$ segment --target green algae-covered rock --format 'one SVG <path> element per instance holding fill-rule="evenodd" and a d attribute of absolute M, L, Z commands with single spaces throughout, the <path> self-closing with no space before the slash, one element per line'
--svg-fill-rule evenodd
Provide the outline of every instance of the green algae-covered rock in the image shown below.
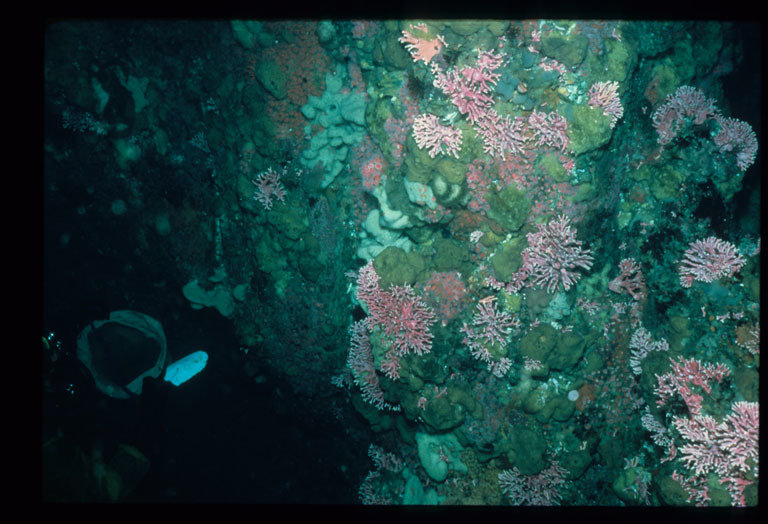
<path fill-rule="evenodd" d="M 417 432 L 416 435 L 417 449 L 420 461 L 425 470 L 430 477 L 437 482 L 441 482 L 445 480 L 450 470 L 466 473 L 468 468 L 463 463 L 461 459 L 461 452 L 463 448 L 455 436 L 451 433 L 440 435 L 435 435 L 427 433 Z M 444 457 L 448 457 L 448 461 L 444 461 Z"/>
<path fill-rule="evenodd" d="M 668 475 L 657 480 L 657 492 L 664 503 L 671 506 L 691 506 L 694 504 L 687 502 L 689 495 L 679 482 L 671 478 L 672 477 Z"/>
<path fill-rule="evenodd" d="M 411 63 L 411 59 L 410 55 L 402 43 L 398 40 L 401 36 L 397 23 L 391 22 L 384 23 L 384 32 L 379 35 L 376 39 L 373 55 L 374 62 L 385 65 L 388 69 L 395 70 L 402 70 L 407 68 Z"/>
<path fill-rule="evenodd" d="M 640 467 L 632 467 L 620 471 L 612 484 L 612 489 L 615 495 L 625 503 L 631 505 L 643 505 L 646 503 L 642 493 L 638 491 L 638 484 L 642 484 L 646 485 L 650 483 L 651 475 L 648 471 Z"/>
<path fill-rule="evenodd" d="M 664 164 L 662 168 L 656 171 L 655 175 L 651 181 L 650 186 L 651 192 L 656 199 L 662 202 L 671 202 L 676 201 L 680 190 L 680 185 L 685 181 L 685 175 L 678 171 L 668 164 Z"/>
<path fill-rule="evenodd" d="M 525 222 L 530 212 L 531 204 L 525 192 L 516 188 L 513 184 L 498 192 L 493 191 L 488 194 L 488 199 L 490 208 L 488 212 L 488 217 L 494 220 L 507 229 L 511 231 L 516 231 L 520 229 Z"/>
<path fill-rule="evenodd" d="M 527 242 L 523 236 L 519 236 L 507 240 L 501 244 L 490 258 L 492 268 L 497 279 L 503 281 L 509 281 L 512 277 L 522 266 L 522 252 L 527 246 Z"/>
<path fill-rule="evenodd" d="M 592 462 L 592 453 L 587 449 L 566 453 L 562 460 L 561 464 L 568 472 L 567 478 L 572 479 L 578 479 Z"/>
<path fill-rule="evenodd" d="M 587 52 L 588 40 L 586 36 L 582 34 L 571 34 L 566 36 L 555 33 L 550 33 L 541 37 L 541 52 L 545 55 L 555 59 L 570 68 L 576 68 L 584 59 Z"/>
<path fill-rule="evenodd" d="M 545 363 L 556 344 L 558 339 L 558 333 L 550 324 L 541 324 L 532 329 L 521 338 L 519 348 L 521 357 L 527 357 L 540 362 Z"/>
<path fill-rule="evenodd" d="M 749 402 L 757 402 L 759 397 L 759 373 L 753 368 L 739 368 L 733 371 L 733 379 L 736 389 L 743 398 Z"/>
<path fill-rule="evenodd" d="M 304 251 L 298 260 L 300 273 L 308 280 L 312 282 L 316 282 L 325 270 L 325 266 L 317 257 L 315 251 Z"/>
<path fill-rule="evenodd" d="M 467 168 L 466 164 L 454 158 L 443 158 L 438 161 L 436 166 L 437 170 L 446 180 L 448 182 L 452 184 L 462 184 L 466 177 Z"/>
<path fill-rule="evenodd" d="M 308 228 L 307 208 L 298 198 L 293 198 L 290 194 L 285 198 L 285 203 L 278 202 L 267 214 L 267 219 L 276 229 L 280 234 L 294 241 L 299 239 Z"/>
<path fill-rule="evenodd" d="M 612 129 L 610 125 L 610 118 L 603 113 L 602 109 L 585 105 L 569 106 L 566 112 L 568 122 L 567 133 L 570 140 L 569 148 L 576 156 L 597 149 L 610 141 L 612 134 Z"/>
<path fill-rule="evenodd" d="M 546 442 L 542 435 L 538 432 L 531 429 L 515 426 L 510 429 L 510 448 L 507 453 L 507 457 L 519 470 L 522 475 L 532 475 L 538 473 L 545 468 L 547 464 L 545 456 L 547 447 Z"/>
<path fill-rule="evenodd" d="M 557 155 L 553 153 L 547 153 L 537 157 L 534 164 L 535 173 L 551 178 L 557 182 L 564 182 L 568 181 L 570 177 L 566 169 L 560 162 Z"/>
<path fill-rule="evenodd" d="M 262 61 L 257 64 L 255 70 L 255 75 L 260 84 L 274 97 L 279 100 L 283 99 L 287 96 L 286 81 L 286 76 L 282 69 L 273 61 Z"/>
<path fill-rule="evenodd" d="M 462 271 L 464 265 L 468 260 L 467 248 L 452 240 L 444 238 L 439 238 L 434 241 L 433 247 L 435 251 L 433 262 L 436 271 L 441 272 L 456 270 Z"/>
<path fill-rule="evenodd" d="M 415 283 L 418 275 L 424 270 L 425 264 L 421 255 L 415 252 L 407 253 L 401 248 L 394 246 L 389 246 L 382 251 L 374 260 L 374 267 L 380 278 L 380 286 L 385 289 L 392 285 L 402 285 L 407 284 L 411 285 Z"/>
<path fill-rule="evenodd" d="M 424 421 L 436 431 L 446 431 L 460 426 L 464 421 L 464 412 L 458 405 L 453 403 L 446 395 L 429 399 L 421 415 Z"/>
<path fill-rule="evenodd" d="M 487 24 L 487 22 L 482 20 L 453 20 L 445 24 L 455 33 L 462 36 L 469 36 L 484 28 Z"/>
<path fill-rule="evenodd" d="M 554 370 L 565 370 L 575 365 L 579 360 L 583 354 L 587 342 L 586 338 L 573 332 L 560 334 L 558 342 L 546 360 L 546 363 Z"/>
<path fill-rule="evenodd" d="M 627 42 L 610 39 L 606 43 L 606 53 L 604 56 L 603 69 L 600 74 L 604 76 L 605 80 L 610 80 L 623 82 L 628 78 L 630 73 L 635 66 L 637 56 L 634 50 Z"/>

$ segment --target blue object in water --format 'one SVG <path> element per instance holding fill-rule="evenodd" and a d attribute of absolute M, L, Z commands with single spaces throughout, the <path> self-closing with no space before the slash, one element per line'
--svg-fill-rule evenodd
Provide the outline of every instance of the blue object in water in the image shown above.
<path fill-rule="evenodd" d="M 176 386 L 181 385 L 204 369 L 208 360 L 208 354 L 204 351 L 196 351 L 169 365 L 166 370 L 164 380 L 169 382 Z"/>

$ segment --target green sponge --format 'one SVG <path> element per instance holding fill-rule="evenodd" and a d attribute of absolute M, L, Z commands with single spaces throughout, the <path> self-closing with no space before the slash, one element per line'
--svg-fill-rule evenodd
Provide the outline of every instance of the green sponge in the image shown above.
<path fill-rule="evenodd" d="M 449 470 L 451 470 L 467 473 L 466 465 L 461 462 L 461 455 L 462 447 L 456 438 L 452 433 L 441 435 L 434 435 L 426 433 L 416 432 L 416 439 L 419 458 L 422 465 L 429 476 L 434 480 L 440 482 L 445 481 Z"/>

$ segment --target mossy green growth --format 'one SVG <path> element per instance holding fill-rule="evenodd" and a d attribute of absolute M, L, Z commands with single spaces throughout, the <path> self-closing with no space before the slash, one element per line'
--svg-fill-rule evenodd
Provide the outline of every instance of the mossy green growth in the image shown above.
<path fill-rule="evenodd" d="M 684 506 L 694 506 L 694 501 L 688 502 L 689 496 L 687 491 L 681 486 L 680 482 L 671 478 L 671 475 L 666 475 L 658 481 L 658 493 L 664 503 L 669 505 Z M 726 489 L 714 475 L 706 481 L 709 497 L 708 506 L 713 507 L 727 507 L 731 505 L 731 497 Z M 750 502 L 749 492 L 745 489 L 745 493 L 748 505 Z"/>
<path fill-rule="evenodd" d="M 534 171 L 540 178 L 541 176 L 550 178 L 557 182 L 567 182 L 570 178 L 566 169 L 560 162 L 554 153 L 547 153 L 537 157 L 534 163 Z"/>
<path fill-rule="evenodd" d="M 730 495 L 725 487 L 725 485 L 716 480 L 710 479 L 707 484 L 709 489 L 708 492 L 709 498 L 708 507 L 730 507 L 732 500 Z"/>
<path fill-rule="evenodd" d="M 520 355 L 523 357 L 528 357 L 543 363 L 547 362 L 549 355 L 555 347 L 558 339 L 558 333 L 550 324 L 541 324 L 532 329 L 521 338 L 519 345 Z"/>
<path fill-rule="evenodd" d="M 710 71 L 717 64 L 723 44 L 723 40 L 722 23 L 715 21 L 701 21 L 696 24 L 694 29 L 696 54 L 695 52 L 696 68 L 696 76 L 702 76 Z"/>
<path fill-rule="evenodd" d="M 619 438 L 603 438 L 597 448 L 601 463 L 609 469 L 618 469 L 622 467 L 623 460 L 626 456 L 626 447 L 624 441 Z"/>
<path fill-rule="evenodd" d="M 592 461 L 592 453 L 587 449 L 582 450 L 578 450 L 566 453 L 562 460 L 561 464 L 568 472 L 568 478 L 572 479 L 576 479 L 580 477 L 591 463 Z"/>
<path fill-rule="evenodd" d="M 352 395 L 351 400 L 352 404 L 356 411 L 365 418 L 366 422 L 370 425 L 373 431 L 387 431 L 394 428 L 397 419 L 391 412 L 379 410 L 374 406 L 364 400 L 361 395 Z"/>
<path fill-rule="evenodd" d="M 516 466 L 522 475 L 533 475 L 538 473 L 547 466 L 545 455 L 547 447 L 546 442 L 540 432 L 519 426 L 513 426 L 510 431 L 510 447 L 507 453 L 508 460 Z"/>
<path fill-rule="evenodd" d="M 627 42 L 610 39 L 606 41 L 606 53 L 604 54 L 603 69 L 600 74 L 608 80 L 623 82 L 628 78 L 630 73 L 635 66 L 637 56 L 633 48 Z"/>
<path fill-rule="evenodd" d="M 524 298 L 522 294 L 512 294 L 502 291 L 501 294 L 504 298 L 504 310 L 509 313 L 518 313 L 522 307 L 523 299 Z"/>
<path fill-rule="evenodd" d="M 486 28 L 487 21 L 482 20 L 451 20 L 445 24 L 455 33 L 462 36 L 469 36 L 481 30 Z"/>
<path fill-rule="evenodd" d="M 483 142 L 481 138 L 471 126 L 468 121 L 460 121 L 453 126 L 460 130 L 462 134 L 461 150 L 459 152 L 459 161 L 465 164 L 469 164 L 479 157 L 484 156 Z"/>
<path fill-rule="evenodd" d="M 541 37 L 541 51 L 545 56 L 553 58 L 571 68 L 577 67 L 584 59 L 587 52 L 588 40 L 586 36 L 582 34 L 571 33 L 567 36 L 552 32 Z"/>
<path fill-rule="evenodd" d="M 642 372 L 639 378 L 640 385 L 642 389 L 650 394 L 658 387 L 658 381 L 655 375 L 662 375 L 670 369 L 669 364 L 670 356 L 669 352 L 659 351 L 653 351 L 648 353 L 646 357 L 641 362 L 641 366 Z"/>
<path fill-rule="evenodd" d="M 437 158 L 433 159 L 429 155 L 426 148 L 423 150 L 419 149 L 415 142 L 411 133 L 409 133 L 406 139 L 406 146 L 407 154 L 403 163 L 404 173 L 408 180 L 425 184 L 429 183 L 433 176 L 438 163 Z"/>
<path fill-rule="evenodd" d="M 366 123 L 370 133 L 382 147 L 382 151 L 387 159 L 392 161 L 392 146 L 389 135 L 385 128 L 386 121 L 392 116 L 393 108 L 390 98 L 381 97 L 370 106 L 365 115 Z"/>
<path fill-rule="evenodd" d="M 455 184 L 462 184 L 466 177 L 467 168 L 466 164 L 454 158 L 450 157 L 451 158 L 443 158 L 438 161 L 436 166 L 437 170 L 445 179 L 448 183 Z"/>
<path fill-rule="evenodd" d="M 594 372 L 600 369 L 604 365 L 604 361 L 597 351 L 591 350 L 586 353 L 585 358 L 585 362 L 584 375 L 589 374 Z"/>
<path fill-rule="evenodd" d="M 467 248 L 461 246 L 458 242 L 444 238 L 439 238 L 434 241 L 433 246 L 435 252 L 433 260 L 433 264 L 436 271 L 443 272 L 457 270 L 465 273 L 464 265 L 469 262 Z"/>
<path fill-rule="evenodd" d="M 687 500 L 689 496 L 687 492 L 679 482 L 671 478 L 669 474 L 656 481 L 658 487 L 657 492 L 664 503 L 670 506 L 675 506 L 679 507 L 686 506 L 693 506 L 693 502 L 688 502 Z"/>
<path fill-rule="evenodd" d="M 511 279 L 513 274 L 517 272 L 522 266 L 522 251 L 528 246 L 525 238 L 521 235 L 505 241 L 498 247 L 495 253 L 491 256 L 490 261 L 496 278 L 502 281 L 507 281 Z"/>
<path fill-rule="evenodd" d="M 712 181 L 718 191 L 726 202 L 729 202 L 733 197 L 742 187 L 742 180 L 744 176 L 744 172 L 741 171 L 735 172 L 728 170 L 718 171 L 712 174 Z"/>
<path fill-rule="evenodd" d="M 753 368 L 736 368 L 733 373 L 733 380 L 737 391 L 747 402 L 757 402 L 759 398 L 759 373 Z"/>
<path fill-rule="evenodd" d="M 675 169 L 666 162 L 660 169 L 656 171 L 655 175 L 651 181 L 650 186 L 651 192 L 656 199 L 662 202 L 672 202 L 677 200 L 681 185 L 685 179 L 685 175 Z"/>
<path fill-rule="evenodd" d="M 569 419 L 574 410 L 574 403 L 569 400 L 563 395 L 559 395 L 548 399 L 546 403 L 536 414 L 536 418 L 541 424 L 545 423 L 551 418 L 558 421 L 563 422 Z"/>
<path fill-rule="evenodd" d="M 461 453 L 463 448 L 454 434 L 450 433 L 441 435 L 435 435 L 421 432 L 417 432 L 415 436 L 416 437 L 417 447 L 420 462 L 429 476 L 434 480 L 438 482 L 443 482 L 446 478 L 450 469 L 458 472 L 467 473 L 467 468 L 461 459 Z M 443 457 L 448 457 L 447 463 Z"/>
<path fill-rule="evenodd" d="M 439 505 L 445 500 L 445 496 L 439 496 L 433 487 L 425 492 L 419 478 L 406 467 L 403 472 L 403 476 L 406 480 L 405 489 L 402 501 L 404 505 Z"/>
<path fill-rule="evenodd" d="M 431 180 L 430 185 L 433 194 L 439 204 L 448 207 L 459 205 L 465 193 L 465 186 L 460 183 L 452 183 L 445 178 L 441 173 L 437 172 Z"/>
<path fill-rule="evenodd" d="M 311 282 L 317 282 L 320 276 L 325 270 L 325 265 L 318 259 L 316 251 L 303 251 L 298 260 L 299 266 L 299 270 L 304 277 Z"/>
<path fill-rule="evenodd" d="M 649 484 L 651 477 L 650 472 L 640 467 L 632 467 L 620 471 L 612 484 L 612 489 L 615 495 L 625 503 L 631 505 L 645 505 L 644 495 L 640 493 L 637 486 L 641 484 Z"/>
<path fill-rule="evenodd" d="M 522 408 L 526 413 L 533 414 L 537 414 L 546 406 L 550 399 L 550 396 L 546 387 L 541 386 L 529 392 L 523 400 Z"/>
<path fill-rule="evenodd" d="M 255 68 L 255 75 L 260 84 L 274 97 L 279 100 L 283 99 L 287 96 L 286 81 L 286 76 L 282 69 L 273 61 L 262 61 L 257 64 Z"/>
<path fill-rule="evenodd" d="M 278 232 L 293 241 L 298 240 L 308 228 L 308 221 L 306 204 L 297 197 L 293 197 L 290 192 L 286 197 L 284 202 L 277 202 L 267 213 L 267 219 L 269 223 L 273 225 Z"/>
<path fill-rule="evenodd" d="M 487 20 L 489 21 L 484 21 L 485 27 L 489 33 L 494 36 L 500 36 L 505 33 L 509 26 L 509 22 L 502 20 Z"/>
<path fill-rule="evenodd" d="M 578 155 L 598 149 L 610 141 L 612 134 L 609 117 L 603 113 L 602 109 L 585 105 L 569 105 L 565 111 L 568 122 L 567 134 L 570 140 L 569 147 L 574 154 Z"/>
<path fill-rule="evenodd" d="M 671 350 L 675 352 L 678 352 L 682 350 L 684 344 L 692 333 L 690 323 L 688 316 L 682 315 L 668 315 L 670 331 L 667 339 Z"/>
<path fill-rule="evenodd" d="M 651 72 L 650 76 L 655 85 L 655 90 L 658 104 L 663 102 L 666 97 L 674 92 L 683 82 L 677 73 L 676 69 L 669 65 L 667 60 L 656 65 Z"/>
<path fill-rule="evenodd" d="M 745 298 L 752 301 L 758 301 L 760 296 L 760 278 L 756 275 L 750 274 L 746 274 L 743 276 L 743 280 L 744 290 L 746 295 Z"/>
<path fill-rule="evenodd" d="M 700 50 L 698 46 L 694 54 L 691 38 L 681 38 L 674 41 L 673 48 L 673 53 L 669 56 L 668 61 L 674 66 L 677 76 L 680 78 L 681 84 L 688 84 L 694 76 L 696 69 L 696 61 L 693 54 L 699 55 Z"/>
<path fill-rule="evenodd" d="M 488 217 L 496 221 L 503 227 L 510 231 L 516 231 L 520 229 L 530 214 L 531 204 L 527 196 L 525 191 L 517 189 L 513 184 L 504 188 L 501 192 L 491 191 L 488 195 L 488 200 L 490 207 L 488 213 Z"/>
<path fill-rule="evenodd" d="M 654 172 L 654 168 L 648 164 L 644 164 L 636 169 L 630 170 L 628 173 L 629 178 L 636 181 L 640 181 L 649 180 L 653 176 Z"/>
<path fill-rule="evenodd" d="M 276 241 L 272 237 L 275 235 L 266 230 L 257 241 L 254 247 L 254 253 L 258 268 L 263 272 L 273 274 L 281 270 L 287 266 L 286 258 Z"/>
<path fill-rule="evenodd" d="M 575 365 L 579 360 L 583 354 L 587 342 L 587 338 L 572 332 L 560 334 L 556 345 L 548 356 L 545 363 L 549 365 L 552 370 L 565 370 Z"/>
<path fill-rule="evenodd" d="M 450 399 L 445 395 L 429 399 L 421 415 L 425 423 L 436 431 L 446 431 L 460 426 L 464 421 L 464 411 L 456 404 L 452 403 Z"/>
<path fill-rule="evenodd" d="M 591 200 L 597 197 L 597 191 L 594 185 L 590 183 L 586 182 L 575 186 L 577 190 L 575 194 L 566 197 L 567 200 L 574 203 L 579 203 Z"/>
<path fill-rule="evenodd" d="M 440 362 L 437 358 L 427 358 L 417 357 L 412 360 L 409 367 L 412 375 L 416 376 L 424 382 L 429 382 L 437 384 L 443 383 L 448 378 L 448 369 L 442 366 Z"/>
<path fill-rule="evenodd" d="M 447 397 L 450 402 L 462 405 L 466 412 L 470 413 L 474 418 L 482 418 L 482 407 L 481 403 L 475 400 L 473 392 L 469 385 L 461 383 L 448 389 Z"/>
<path fill-rule="evenodd" d="M 379 285 L 384 289 L 392 285 L 414 284 L 418 276 L 425 268 L 425 263 L 423 257 L 419 254 L 415 252 L 406 253 L 403 249 L 395 246 L 389 246 L 380 253 L 374 260 L 374 267 L 377 274 L 380 278 Z"/>
<path fill-rule="evenodd" d="M 397 23 L 387 23 L 383 24 L 383 30 L 376 39 L 376 44 L 374 48 L 373 55 L 374 62 L 380 63 L 392 70 L 403 70 L 411 65 L 411 58 L 408 52 L 398 39 L 402 36 Z"/>

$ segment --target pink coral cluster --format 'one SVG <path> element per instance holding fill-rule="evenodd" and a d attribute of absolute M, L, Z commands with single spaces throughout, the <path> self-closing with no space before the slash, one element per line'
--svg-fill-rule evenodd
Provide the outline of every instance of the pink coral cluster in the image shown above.
<path fill-rule="evenodd" d="M 681 86 L 672 94 L 668 96 L 664 104 L 658 107 L 652 115 L 652 121 L 658 135 L 658 142 L 662 147 L 673 141 L 688 122 L 698 126 L 709 120 L 715 120 L 718 129 L 712 140 L 720 153 L 736 151 L 736 164 L 739 170 L 744 171 L 754 163 L 758 147 L 757 137 L 749 124 L 734 118 L 724 118 L 716 106 L 714 99 L 706 98 L 702 91 L 690 86 Z"/>
<path fill-rule="evenodd" d="M 569 472 L 560 465 L 558 461 L 553 460 L 549 467 L 534 475 L 523 475 L 516 466 L 509 470 L 504 470 L 498 476 L 499 484 L 504 494 L 508 496 L 513 505 L 550 506 L 559 504 L 561 497 L 559 490 L 566 482 L 565 477 Z"/>
<path fill-rule="evenodd" d="M 682 398 L 692 417 L 699 414 L 703 397 L 691 389 L 691 384 L 699 387 L 707 393 L 711 392 L 710 382 L 714 380 L 719 383 L 730 374 L 730 369 L 723 364 L 713 365 L 709 363 L 703 363 L 695 358 L 687 359 L 678 356 L 678 360 L 670 359 L 672 370 L 662 375 L 656 375 L 658 384 L 654 391 L 657 398 L 657 403 L 659 407 L 666 405 L 669 400 L 678 394 Z"/>
<path fill-rule="evenodd" d="M 271 167 L 259 174 L 256 179 L 251 182 L 258 188 L 254 194 L 254 198 L 267 210 L 271 209 L 273 205 L 273 197 L 284 203 L 285 191 L 281 182 L 281 176 L 285 173 L 274 171 Z"/>
<path fill-rule="evenodd" d="M 695 125 L 699 125 L 718 114 L 714 99 L 707 98 L 702 91 L 690 86 L 681 86 L 672 94 L 668 95 L 664 103 L 655 110 L 651 118 L 658 135 L 658 142 L 662 147 L 670 143 L 678 134 L 688 119 Z"/>
<path fill-rule="evenodd" d="M 527 234 L 528 246 L 523 252 L 524 265 L 531 279 L 531 285 L 546 287 L 548 293 L 554 292 L 560 282 L 566 291 L 581 277 L 573 269 L 580 267 L 586 270 L 591 268 L 593 260 L 589 249 L 582 248 L 582 241 L 576 240 L 575 232 L 570 226 L 570 218 L 562 215 L 546 224 L 537 224 L 538 232 Z"/>
<path fill-rule="evenodd" d="M 410 285 L 392 286 L 387 290 L 380 289 L 378 277 L 371 261 L 360 269 L 357 279 L 357 297 L 365 304 L 369 314 L 365 321 L 370 329 L 380 327 L 391 342 L 391 347 L 381 364 L 382 370 L 390 378 L 394 380 L 399 379 L 400 357 L 412 351 L 419 355 L 427 353 L 431 350 L 433 336 L 430 330 L 435 321 L 435 315 L 431 308 L 417 296 Z"/>
<path fill-rule="evenodd" d="M 694 280 L 709 283 L 723 277 L 730 277 L 737 273 L 746 262 L 733 244 L 713 236 L 702 240 L 691 242 L 685 252 L 678 268 L 681 286 L 690 288 Z"/>
<path fill-rule="evenodd" d="M 742 171 L 746 170 L 755 160 L 758 147 L 758 142 L 755 134 L 751 126 L 747 123 L 734 118 L 725 118 L 720 115 L 716 115 L 715 119 L 719 125 L 719 129 L 713 140 L 715 144 L 721 152 L 737 151 L 736 156 L 737 167 Z"/>
<path fill-rule="evenodd" d="M 703 363 L 694 358 L 686 359 L 679 357 L 677 361 L 670 359 L 672 370 L 661 376 L 657 375 L 658 387 L 654 390 L 659 407 L 666 406 L 671 398 L 680 395 L 688 408 L 688 415 L 672 416 L 672 422 L 680 441 L 677 446 L 671 432 L 660 425 L 647 410 L 643 418 L 643 426 L 654 433 L 654 442 L 667 448 L 667 457 L 662 461 L 673 460 L 680 453 L 677 463 L 685 467 L 687 475 L 675 470 L 671 476 L 689 493 L 688 502 L 693 501 L 700 506 L 708 505 L 711 475 L 716 475 L 720 483 L 725 486 L 731 497 L 731 504 L 735 506 L 746 506 L 745 489 L 754 483 L 758 475 L 759 447 L 759 403 L 740 401 L 732 403 L 730 411 L 720 422 L 702 410 L 702 396 L 691 389 L 695 385 L 708 394 L 712 392 L 711 381 L 721 382 L 731 372 L 724 364 Z"/>
<path fill-rule="evenodd" d="M 635 260 L 631 258 L 624 258 L 619 264 L 620 273 L 617 277 L 610 281 L 608 286 L 611 291 L 621 294 L 625 292 L 631 296 L 633 300 L 640 301 L 645 300 L 646 291 L 646 287 L 642 272 L 639 266 Z"/>
<path fill-rule="evenodd" d="M 374 360 L 368 327 L 365 321 L 361 320 L 352 324 L 350 328 L 350 347 L 347 359 L 347 366 L 351 371 L 355 384 L 360 387 L 363 400 L 371 404 L 380 410 L 400 411 L 400 407 L 393 405 L 385 400 L 374 364 Z"/>
<path fill-rule="evenodd" d="M 485 114 L 493 104 L 493 99 L 492 95 L 494 87 L 501 75 L 495 71 L 501 64 L 504 55 L 496 54 L 492 51 L 478 51 L 478 57 L 475 67 L 464 66 L 461 70 L 452 69 L 444 73 L 437 64 L 432 64 L 432 71 L 434 75 L 433 85 L 449 97 L 461 114 L 466 115 L 469 120 L 473 124 Z"/>
<path fill-rule="evenodd" d="M 461 278 L 459 272 L 433 272 L 429 278 L 423 285 L 419 287 L 426 302 L 434 308 L 443 326 L 458 315 L 464 308 L 467 302 L 468 294 L 468 290 Z"/>
<path fill-rule="evenodd" d="M 525 119 L 521 117 L 512 118 L 508 115 L 502 118 L 496 111 L 491 108 L 476 121 L 475 128 L 482 138 L 484 152 L 496 158 L 503 158 L 507 152 L 517 155 L 522 154 L 527 138 L 525 134 Z"/>
<path fill-rule="evenodd" d="M 487 364 L 489 372 L 498 377 L 504 376 L 513 363 L 506 357 L 494 358 L 489 348 L 496 345 L 504 350 L 511 328 L 519 326 L 519 320 L 513 319 L 508 313 L 498 310 L 495 305 L 495 296 L 491 300 L 480 301 L 477 305 L 477 310 L 473 318 L 473 327 L 468 326 L 465 322 L 461 330 L 466 336 L 463 341 L 468 347 L 473 357 Z"/>
<path fill-rule="evenodd" d="M 408 30 L 402 30 L 402 36 L 397 40 L 405 44 L 405 48 L 409 51 L 414 62 L 419 61 L 423 61 L 426 65 L 437 55 L 446 44 L 445 40 L 441 35 L 437 35 L 433 38 L 428 38 L 428 28 L 426 24 L 422 23 L 415 26 L 411 24 Z"/>
<path fill-rule="evenodd" d="M 746 506 L 745 488 L 755 482 L 748 476 L 751 471 L 757 476 L 757 468 L 759 453 L 759 404 L 755 402 L 742 402 L 734 402 L 729 413 L 720 424 L 711 416 L 699 415 L 691 417 L 675 417 L 673 422 L 684 442 L 680 449 L 681 454 L 679 461 L 691 472 L 691 476 L 686 478 L 676 471 L 672 478 L 679 481 L 689 493 L 689 501 L 693 498 L 698 505 L 705 505 L 709 500 L 707 481 L 710 474 L 714 473 L 729 492 L 732 506 Z"/>
<path fill-rule="evenodd" d="M 561 115 L 555 112 L 545 113 L 538 112 L 535 110 L 528 116 L 528 124 L 532 137 L 533 142 L 535 147 L 550 147 L 564 153 L 569 143 L 569 139 L 566 133 L 567 129 L 567 120 Z"/>
<path fill-rule="evenodd" d="M 502 75 L 497 71 L 502 65 L 506 55 L 492 51 L 477 50 L 478 56 L 474 66 L 466 66 L 445 71 L 435 61 L 431 65 L 431 70 L 434 76 L 433 85 L 444 93 L 458 110 L 460 114 L 465 115 L 482 139 L 484 152 L 494 157 L 502 159 L 509 153 L 516 155 L 523 155 L 528 142 L 534 147 L 549 147 L 564 153 L 569 142 L 566 119 L 555 112 L 546 113 L 534 111 L 528 118 L 499 115 L 493 107 L 493 96 L 495 87 Z"/>
<path fill-rule="evenodd" d="M 439 153 L 446 154 L 452 154 L 456 159 L 461 148 L 461 130 L 456 128 L 442 125 L 437 116 L 430 114 L 421 114 L 414 121 L 413 128 L 414 138 L 419 149 L 428 148 L 428 153 L 432 159 Z"/>
<path fill-rule="evenodd" d="M 640 326 L 633 334 L 630 340 L 629 346 L 631 351 L 631 355 L 629 359 L 630 367 L 634 374 L 639 375 L 642 373 L 641 362 L 651 351 L 663 351 L 668 352 L 669 346 L 665 339 L 661 339 L 657 341 L 653 341 L 650 332 L 646 329 Z"/>
<path fill-rule="evenodd" d="M 618 94 L 619 83 L 614 81 L 612 82 L 597 82 L 590 87 L 588 94 L 590 98 L 589 103 L 590 106 L 599 108 L 603 110 L 604 114 L 610 118 L 610 127 L 613 128 L 619 119 L 623 116 L 624 110 Z"/>

